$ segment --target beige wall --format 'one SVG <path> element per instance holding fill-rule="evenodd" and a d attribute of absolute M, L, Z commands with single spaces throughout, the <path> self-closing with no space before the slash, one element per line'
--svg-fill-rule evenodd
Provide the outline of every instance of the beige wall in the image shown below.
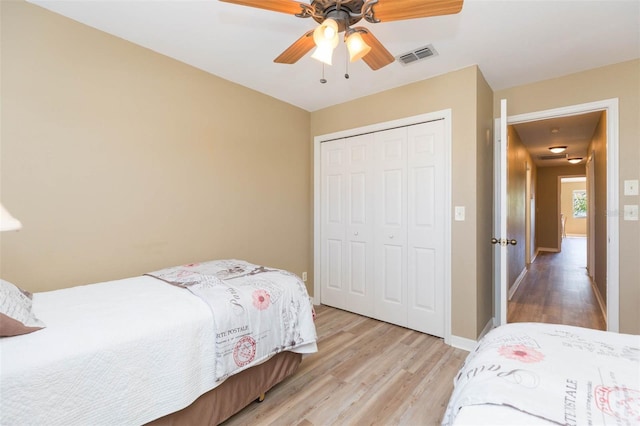
<path fill-rule="evenodd" d="M 499 101 L 504 98 L 508 100 L 509 115 L 514 115 L 615 98 L 619 99 L 619 183 L 619 205 L 612 213 L 619 217 L 619 273 L 620 331 L 630 333 L 640 333 L 640 288 L 638 277 L 640 277 L 640 221 L 621 221 L 622 204 L 640 204 L 640 196 L 624 196 L 622 192 L 624 179 L 640 179 L 640 145 L 637 138 L 640 133 L 640 60 L 634 60 L 553 79 L 496 92 L 494 96 L 494 116 L 499 116 Z M 539 180 L 544 168 L 539 168 L 538 172 Z M 538 246 L 544 246 L 543 242 L 538 241 Z"/>
<path fill-rule="evenodd" d="M 34 292 L 131 276 L 180 263 L 233 257 L 301 272 L 309 270 L 309 137 L 310 113 L 24 2 L 2 1 L 1 188 L 2 203 L 25 225 L 22 231 L 1 234 L 2 277 Z"/>
<path fill-rule="evenodd" d="M 562 182 L 561 187 L 561 212 L 566 217 L 565 232 L 566 236 L 586 236 L 587 232 L 587 221 L 586 217 L 575 218 L 573 215 L 573 191 L 580 190 L 586 191 L 586 182 Z"/>
<path fill-rule="evenodd" d="M 486 137 L 492 121 L 487 117 L 491 101 L 486 84 L 479 78 L 479 69 L 475 66 L 314 112 L 311 116 L 311 137 L 450 108 L 452 113 L 452 206 L 466 206 L 466 220 L 461 222 L 453 221 L 451 241 L 452 253 L 452 333 L 457 336 L 475 339 L 490 317 L 478 320 L 478 306 L 482 306 L 483 316 L 487 316 L 486 307 L 491 304 L 492 296 L 490 291 L 491 269 L 484 265 L 479 268 L 478 237 L 487 238 L 487 250 L 491 251 L 487 231 L 491 227 L 487 207 L 491 189 L 491 176 L 486 169 L 491 153 Z M 485 262 L 488 256 L 484 251 L 479 259 Z M 479 195 L 483 196 L 482 205 L 478 200 Z M 481 214 L 477 208 L 480 204 L 483 209 Z M 478 103 L 484 104 L 481 111 Z M 479 115 L 484 120 L 478 123 Z M 485 292 L 479 295 L 478 288 Z M 478 153 L 482 154 L 482 165 Z"/>
<path fill-rule="evenodd" d="M 493 233 L 493 129 L 494 123 L 492 109 L 493 92 L 480 71 L 477 74 L 477 99 L 476 106 L 477 122 L 476 129 L 477 133 L 476 154 L 476 195 L 477 214 L 476 221 L 476 280 L 477 292 L 476 336 L 480 335 L 487 323 L 494 315 L 493 301 L 495 296 L 492 276 L 493 272 L 493 247 L 490 243 Z"/>

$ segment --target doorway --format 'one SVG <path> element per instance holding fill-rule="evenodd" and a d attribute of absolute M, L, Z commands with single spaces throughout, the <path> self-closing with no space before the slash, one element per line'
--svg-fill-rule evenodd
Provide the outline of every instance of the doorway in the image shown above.
<path fill-rule="evenodd" d="M 582 161 L 582 175 L 589 173 L 587 169 L 591 171 L 592 179 L 587 182 L 587 191 L 594 191 L 594 198 L 599 197 L 604 223 L 599 225 L 592 220 L 588 225 L 590 230 L 600 226 L 601 245 L 594 244 L 589 237 L 589 273 L 602 269 L 605 287 L 600 289 L 606 305 L 605 311 L 608 321 L 605 328 L 614 331 L 618 330 L 618 265 L 617 256 L 618 224 L 616 219 L 605 214 L 617 205 L 617 128 L 618 124 L 617 99 L 598 102 L 508 117 L 506 121 L 510 126 L 514 126 L 595 113 L 603 117 L 600 130 L 603 138 L 602 146 L 590 152 L 581 153 Z M 536 165 L 530 169 L 526 168 L 527 195 L 526 200 L 528 204 L 522 206 L 523 222 L 525 213 L 531 217 L 527 221 L 527 231 L 523 243 L 527 248 L 532 247 L 530 254 L 534 263 L 540 261 L 540 253 L 560 253 L 562 241 L 561 220 L 559 208 L 556 219 L 546 220 L 540 216 L 540 210 L 544 208 L 544 185 L 540 184 L 544 177 L 539 174 L 540 166 Z M 591 259 L 603 259 L 603 264 L 591 265 Z M 566 165 L 567 155 L 554 159 L 550 155 L 548 159 L 563 160 Z M 600 169 L 593 160 L 595 156 L 601 160 Z M 506 318 L 496 314 L 497 322 L 506 321 Z M 512 135 L 510 131 L 508 145 L 512 146 Z M 549 147 L 549 138 L 546 139 L 545 150 Z M 508 303 L 497 298 L 498 304 Z M 558 185 L 556 175 L 553 185 Z M 531 162 L 537 159 L 530 155 Z M 496 313 L 503 309 L 497 306 Z M 525 257 L 529 260 L 529 252 Z M 511 253 L 512 246 L 507 253 Z"/>

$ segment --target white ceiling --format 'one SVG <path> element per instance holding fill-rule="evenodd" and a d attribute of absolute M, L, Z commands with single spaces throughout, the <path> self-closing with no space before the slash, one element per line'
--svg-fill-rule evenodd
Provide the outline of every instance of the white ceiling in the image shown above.
<path fill-rule="evenodd" d="M 344 44 L 340 44 L 334 55 L 334 65 L 325 69 L 326 84 L 319 83 L 323 67 L 308 54 L 294 65 L 275 64 L 272 60 L 303 34 L 317 25 L 314 20 L 211 0 L 109 0 L 28 0 L 33 3 L 83 23 L 307 110 L 312 111 L 477 64 L 494 91 L 640 57 L 640 0 L 506 0 L 465 0 L 462 12 L 456 15 L 374 24 L 362 21 L 358 24 L 368 27 L 395 57 L 431 43 L 439 55 L 406 67 L 397 62 L 374 72 L 361 61 L 349 65 L 350 79 L 344 79 L 346 61 Z"/>

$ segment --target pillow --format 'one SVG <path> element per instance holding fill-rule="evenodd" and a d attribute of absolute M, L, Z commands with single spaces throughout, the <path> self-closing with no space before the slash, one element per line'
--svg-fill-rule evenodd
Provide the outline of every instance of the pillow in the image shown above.
<path fill-rule="evenodd" d="M 44 328 L 45 324 L 34 315 L 32 311 L 32 295 L 28 292 L 22 290 L 11 283 L 0 279 L 0 337 L 14 336 L 29 333 Z"/>

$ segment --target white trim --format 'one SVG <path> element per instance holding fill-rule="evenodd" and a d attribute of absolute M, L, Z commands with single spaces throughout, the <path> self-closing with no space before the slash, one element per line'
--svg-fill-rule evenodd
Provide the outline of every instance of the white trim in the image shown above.
<path fill-rule="evenodd" d="M 450 345 L 455 348 L 464 350 L 470 352 L 474 350 L 477 344 L 477 341 L 470 339 L 452 335 L 450 339 Z"/>
<path fill-rule="evenodd" d="M 591 279 L 591 281 L 590 279 L 592 289 L 597 300 L 601 311 L 605 320 L 605 323 L 607 323 L 607 310 L 606 305 L 599 290 L 595 281 Z"/>
<path fill-rule="evenodd" d="M 321 270 L 320 263 L 320 226 L 320 175 L 321 171 L 320 142 L 329 140 L 343 138 L 360 134 L 385 130 L 390 128 L 408 126 L 428 121 L 444 120 L 445 167 L 444 210 L 445 219 L 444 278 L 444 314 L 445 318 L 444 325 L 444 342 L 453 346 L 451 330 L 451 224 L 452 139 L 452 109 L 446 109 L 438 111 L 360 127 L 314 137 L 314 217 L 314 294 L 313 298 L 314 304 L 320 304 L 321 297 L 320 274 Z"/>
<path fill-rule="evenodd" d="M 488 321 L 478 337 L 478 339 L 474 340 L 457 336 L 451 336 L 451 341 L 450 345 L 456 348 L 464 350 L 470 352 L 474 350 L 478 342 L 490 331 L 497 326 L 495 317 L 491 317 Z"/>
<path fill-rule="evenodd" d="M 507 118 L 508 125 L 564 116 L 575 115 L 598 111 L 606 111 L 607 123 L 606 127 L 607 139 L 606 151 L 607 171 L 607 207 L 606 211 L 607 223 L 607 236 L 609 243 L 607 247 L 607 330 L 619 332 L 619 220 L 620 212 L 618 203 L 619 197 L 619 98 L 613 98 L 604 100 L 511 116 Z M 539 248 L 539 251 L 546 250 L 548 249 Z"/>
<path fill-rule="evenodd" d="M 561 251 L 557 248 L 552 248 L 542 247 L 538 247 L 537 252 L 538 255 L 541 252 L 547 252 L 558 253 Z"/>
<path fill-rule="evenodd" d="M 511 300 L 525 276 L 528 271 L 529 270 L 525 267 L 516 279 L 514 283 L 509 290 L 508 295 L 508 300 Z"/>

